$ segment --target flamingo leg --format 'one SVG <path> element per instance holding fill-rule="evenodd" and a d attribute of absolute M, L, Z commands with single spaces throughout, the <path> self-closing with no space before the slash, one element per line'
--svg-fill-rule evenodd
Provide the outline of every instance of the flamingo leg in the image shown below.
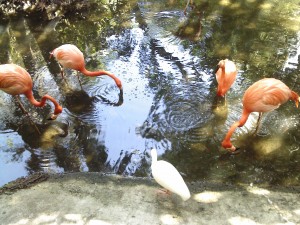
<path fill-rule="evenodd" d="M 59 63 L 60 71 L 61 75 L 64 80 L 65 80 L 64 73 L 64 69 Z"/>
<path fill-rule="evenodd" d="M 259 116 L 257 121 L 257 125 L 255 130 L 253 134 L 254 135 L 256 135 L 259 129 L 260 124 L 262 117 L 262 112 L 259 112 Z"/>
<path fill-rule="evenodd" d="M 159 195 L 163 197 L 167 197 L 172 195 L 172 191 L 171 193 L 169 190 L 161 188 L 158 188 L 157 192 L 156 193 L 157 197 Z"/>
<path fill-rule="evenodd" d="M 63 80 L 64 80 L 67 85 L 69 85 L 64 75 L 65 73 L 65 71 L 63 67 L 59 64 L 59 66 L 61 70 L 60 72 Z"/>
<path fill-rule="evenodd" d="M 78 80 L 81 88 L 83 91 L 82 85 L 79 74 L 78 70 L 77 73 L 76 72 Z"/>
<path fill-rule="evenodd" d="M 24 114 L 26 114 L 26 115 L 29 119 L 30 122 L 34 127 L 38 134 L 42 134 L 41 133 L 36 125 L 32 120 L 29 114 L 24 107 L 20 100 L 19 96 L 17 95 L 14 96 L 19 106 Z"/>

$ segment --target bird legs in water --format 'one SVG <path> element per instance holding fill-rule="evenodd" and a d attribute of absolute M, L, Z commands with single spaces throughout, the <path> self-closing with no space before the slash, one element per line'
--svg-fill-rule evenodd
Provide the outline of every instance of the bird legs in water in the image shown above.
<path fill-rule="evenodd" d="M 62 78 L 66 83 L 68 86 L 68 83 L 66 79 L 65 80 L 64 72 L 64 68 L 60 65 L 59 64 L 60 70 L 60 71 Z"/>
<path fill-rule="evenodd" d="M 60 71 L 61 75 L 64 80 L 66 81 L 64 75 L 64 69 L 59 63 Z"/>
<path fill-rule="evenodd" d="M 66 83 L 68 85 L 69 85 L 66 79 L 65 80 L 64 72 L 64 68 L 60 65 L 59 64 L 61 71 L 61 75 L 63 79 Z M 76 74 L 81 88 L 83 90 L 81 81 L 79 76 L 79 72 L 77 70 Z"/>
<path fill-rule="evenodd" d="M 81 81 L 79 76 L 79 72 L 78 70 L 76 74 L 81 88 L 83 90 Z"/>
<path fill-rule="evenodd" d="M 42 134 L 41 133 L 36 125 L 32 120 L 29 114 L 24 107 L 20 100 L 19 96 L 17 95 L 14 96 L 19 106 L 23 112 L 24 113 L 26 114 L 30 121 L 30 122 L 34 127 L 38 134 Z"/>
<path fill-rule="evenodd" d="M 259 116 L 257 121 L 257 125 L 255 130 L 253 134 L 254 135 L 256 135 L 259 129 L 260 124 L 262 117 L 262 112 L 259 112 Z"/>

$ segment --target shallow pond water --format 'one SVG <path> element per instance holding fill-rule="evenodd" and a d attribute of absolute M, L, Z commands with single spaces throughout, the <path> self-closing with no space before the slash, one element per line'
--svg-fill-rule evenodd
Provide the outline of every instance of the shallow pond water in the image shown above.
<path fill-rule="evenodd" d="M 81 14 L 75 14 L 53 19 L 42 18 L 39 14 L 35 17 L 16 17 L 0 25 L 0 63 L 16 63 L 28 70 L 34 82 L 34 95 L 38 98 L 47 93 L 57 99 L 63 107 L 63 113 L 54 121 L 47 121 L 47 117 L 52 111 L 52 105 L 36 109 L 22 96 L 23 102 L 40 131 L 40 136 L 9 95 L 0 91 L 0 185 L 37 171 L 52 172 L 96 171 L 120 174 L 126 176 L 150 177 L 150 148 L 157 148 L 160 158 L 171 162 L 183 175 L 186 181 L 206 180 L 219 182 L 292 185 L 300 185 L 299 111 L 291 100 L 278 109 L 264 115 L 260 130 L 256 136 L 252 135 L 256 127 L 257 114 L 253 113 L 244 127 L 236 129 L 231 141 L 241 148 L 240 154 L 232 155 L 221 147 L 221 143 L 231 124 L 240 118 L 242 107 L 241 101 L 244 91 L 254 82 L 264 77 L 274 77 L 280 79 L 296 92 L 300 93 L 299 73 L 300 63 L 300 6 L 298 1 L 227 1 L 221 0 L 195 1 L 195 7 L 189 7 L 184 15 L 185 1 L 131 1 L 113 1 L 109 4 L 100 1 Z M 66 82 L 62 79 L 58 65 L 53 59 L 49 59 L 49 52 L 65 42 L 75 44 L 85 55 L 86 67 L 90 70 L 104 69 L 113 73 L 123 81 L 123 93 L 118 89 L 109 77 L 92 78 L 81 76 L 82 90 L 74 71 L 66 70 Z M 239 71 L 236 81 L 225 99 L 216 99 L 216 84 L 214 71 L 219 60 L 229 58 L 235 62 Z"/>

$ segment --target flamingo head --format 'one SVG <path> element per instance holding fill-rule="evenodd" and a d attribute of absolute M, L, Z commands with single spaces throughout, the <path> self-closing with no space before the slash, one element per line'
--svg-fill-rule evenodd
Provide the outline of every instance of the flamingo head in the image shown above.
<path fill-rule="evenodd" d="M 49 53 L 50 54 L 49 59 L 51 59 L 53 55 L 54 50 Z"/>
<path fill-rule="evenodd" d="M 300 98 L 298 94 L 296 92 L 292 91 L 291 90 L 291 95 L 290 99 L 294 101 L 295 101 L 296 107 L 298 108 L 300 100 Z"/>
<path fill-rule="evenodd" d="M 224 70 L 226 61 L 228 61 L 228 59 L 224 59 L 226 60 L 221 60 L 219 61 L 215 70 L 214 73 L 218 73 L 216 72 L 221 68 L 223 68 Z"/>
<path fill-rule="evenodd" d="M 238 149 L 234 146 L 233 146 L 231 142 L 229 141 L 231 140 L 223 140 L 222 145 L 222 147 L 229 151 L 230 152 L 234 152 Z"/>
<path fill-rule="evenodd" d="M 59 104 L 55 109 L 53 114 L 47 119 L 49 120 L 55 120 L 62 111 L 62 108 Z"/>
<path fill-rule="evenodd" d="M 225 67 L 226 60 L 227 61 L 229 60 L 227 59 L 223 60 L 220 60 L 218 64 L 218 67 L 223 68 Z"/>

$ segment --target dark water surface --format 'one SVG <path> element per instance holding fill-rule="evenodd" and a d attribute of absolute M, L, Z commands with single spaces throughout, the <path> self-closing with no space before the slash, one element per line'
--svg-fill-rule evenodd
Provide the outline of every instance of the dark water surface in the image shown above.
<path fill-rule="evenodd" d="M 86 11 L 53 19 L 38 15 L 34 18 L 28 17 L 17 17 L 0 25 L 0 63 L 15 63 L 27 69 L 34 81 L 34 95 L 38 98 L 47 93 L 57 99 L 63 107 L 63 112 L 56 121 L 46 121 L 47 116 L 53 111 L 52 104 L 42 108 L 32 107 L 23 96 L 22 100 L 42 134 L 38 134 L 9 95 L 0 91 L 0 185 L 37 171 L 53 172 L 98 171 L 125 175 L 150 177 L 150 148 L 157 148 L 160 157 L 172 163 L 188 181 L 208 180 L 221 182 L 290 185 L 300 185 L 300 123 L 300 112 L 291 101 L 272 112 L 265 114 L 258 135 L 253 136 L 256 124 L 257 114 L 253 113 L 244 127 L 238 128 L 232 138 L 232 142 L 241 148 L 241 154 L 231 155 L 221 148 L 221 142 L 232 123 L 240 118 L 242 107 L 241 101 L 244 91 L 254 82 L 264 77 L 274 77 L 280 79 L 296 92 L 300 93 L 300 6 L 298 1 L 226 1 L 222 0 L 196 1 L 196 6 L 188 9 L 184 16 L 185 1 L 129 1 L 116 1 L 108 5 L 98 2 Z M 60 45 L 71 42 L 83 51 L 88 70 L 105 69 L 117 75 L 123 81 L 123 94 L 109 77 L 90 78 L 81 76 L 83 91 L 80 87 L 74 71 L 67 70 L 67 84 L 62 80 L 57 63 L 49 57 L 49 52 Z M 216 84 L 214 71 L 219 60 L 226 58 L 233 59 L 239 70 L 237 79 L 224 101 L 216 99 Z"/>

